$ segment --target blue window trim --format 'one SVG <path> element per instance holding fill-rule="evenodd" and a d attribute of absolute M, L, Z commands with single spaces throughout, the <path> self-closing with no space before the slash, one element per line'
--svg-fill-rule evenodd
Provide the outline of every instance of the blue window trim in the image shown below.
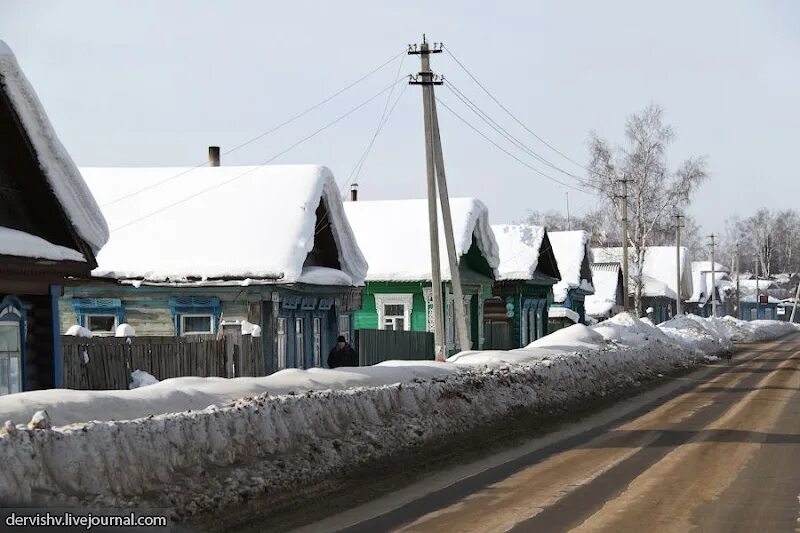
<path fill-rule="evenodd" d="M 87 320 L 87 315 L 114 315 L 117 320 L 117 324 L 121 324 L 125 322 L 125 314 L 120 298 L 73 298 L 72 302 L 72 306 L 77 316 L 79 325 L 84 327 L 88 327 Z"/>
<path fill-rule="evenodd" d="M 0 303 L 0 321 L 5 322 L 18 322 L 20 330 L 20 344 L 21 390 L 27 390 L 26 359 L 27 330 L 26 323 L 26 309 L 23 303 L 16 296 L 8 295 Z M 52 319 L 57 321 L 57 313 Z"/>
<path fill-rule="evenodd" d="M 219 297 L 172 297 L 168 300 L 176 335 L 180 335 L 183 333 L 181 329 L 181 315 L 211 315 L 212 319 L 212 332 L 217 333 L 221 314 L 221 305 Z"/>

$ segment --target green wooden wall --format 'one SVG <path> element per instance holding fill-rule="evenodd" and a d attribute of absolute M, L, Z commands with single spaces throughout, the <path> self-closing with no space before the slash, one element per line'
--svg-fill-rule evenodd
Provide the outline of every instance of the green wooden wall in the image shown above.
<path fill-rule="evenodd" d="M 411 330 L 416 331 L 426 331 L 426 313 L 423 289 L 427 284 L 420 282 L 367 282 L 363 292 L 362 308 L 354 313 L 354 329 L 378 329 L 378 318 L 375 300 L 375 294 L 413 294 L 411 320 Z"/>

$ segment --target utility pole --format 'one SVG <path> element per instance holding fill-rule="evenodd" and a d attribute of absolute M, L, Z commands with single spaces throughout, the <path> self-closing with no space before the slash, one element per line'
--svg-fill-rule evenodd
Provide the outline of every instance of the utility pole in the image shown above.
<path fill-rule="evenodd" d="M 437 208 L 436 204 L 437 188 L 442 212 L 443 226 L 453 289 L 458 345 L 462 350 L 470 348 L 464 301 L 456 254 L 451 215 L 435 101 L 434 86 L 443 84 L 443 80 L 430 70 L 430 53 L 442 53 L 441 42 L 430 47 L 424 35 L 421 45 L 409 45 L 408 54 L 421 56 L 421 71 L 408 82 L 413 85 L 421 85 L 423 92 L 423 111 L 425 126 L 425 136 L 429 230 L 431 244 L 432 290 L 434 321 L 434 341 L 437 361 L 444 361 L 446 339 L 444 338 L 442 288 L 439 252 Z"/>
<path fill-rule="evenodd" d="M 717 317 L 716 285 L 715 280 L 715 240 L 716 236 L 712 233 L 709 237 L 710 238 L 711 256 L 711 284 L 712 286 L 710 290 L 711 294 L 712 308 L 712 316 Z"/>
<path fill-rule="evenodd" d="M 623 228 L 622 235 L 622 248 L 623 288 L 624 296 L 623 300 L 624 304 L 623 307 L 625 312 L 629 310 L 629 266 L 628 243 L 628 193 L 627 184 L 630 180 L 623 174 L 622 179 L 618 180 L 622 185 L 623 191 L 620 197 L 622 201 L 622 224 Z"/>
<path fill-rule="evenodd" d="M 571 221 L 569 203 L 569 191 L 565 191 L 566 199 L 566 208 L 567 220 L 568 230 L 572 231 L 571 230 Z"/>
<path fill-rule="evenodd" d="M 741 303 L 740 296 L 740 280 L 739 257 L 739 241 L 737 240 L 735 244 L 735 251 L 736 255 L 734 259 L 735 266 L 736 284 L 736 318 L 742 319 L 740 304 Z"/>
<path fill-rule="evenodd" d="M 792 313 L 791 313 L 789 322 L 794 323 L 795 316 L 797 307 L 797 302 L 800 297 L 800 282 L 798 282 L 798 283 L 793 303 Z"/>
<path fill-rule="evenodd" d="M 677 210 L 675 214 L 676 222 L 676 270 L 677 274 L 676 295 L 676 316 L 682 314 L 681 278 L 681 253 L 680 249 L 681 245 L 680 234 L 682 225 L 681 220 L 684 216 Z"/>
<path fill-rule="evenodd" d="M 756 321 L 759 317 L 760 304 L 759 283 L 759 260 L 757 254 L 754 259 L 755 266 L 756 288 Z"/>
<path fill-rule="evenodd" d="M 465 310 L 465 303 L 461 281 L 458 259 L 456 252 L 450 204 L 445 171 L 436 104 L 433 94 L 433 89 L 431 89 L 431 106 L 433 121 L 433 136 L 435 151 L 435 160 L 437 183 L 444 227 L 446 245 L 451 275 L 451 283 L 453 290 L 455 312 L 457 343 L 460 350 L 471 350 L 469 331 Z"/>

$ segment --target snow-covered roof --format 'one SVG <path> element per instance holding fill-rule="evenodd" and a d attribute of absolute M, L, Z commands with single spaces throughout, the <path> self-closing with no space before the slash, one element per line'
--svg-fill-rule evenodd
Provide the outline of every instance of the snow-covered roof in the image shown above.
<path fill-rule="evenodd" d="M 654 297 L 663 296 L 674 298 L 677 293 L 677 277 L 676 250 L 674 246 L 648 246 L 645 253 L 643 270 L 644 278 L 644 296 Z M 686 248 L 682 246 L 680 250 L 681 266 L 681 296 L 692 295 L 692 279 L 690 265 Z M 622 247 L 608 247 L 606 248 L 593 248 L 594 260 L 599 263 L 616 262 L 622 263 Z M 629 247 L 629 265 L 631 278 L 629 290 L 633 294 L 634 277 L 638 271 L 637 266 L 634 262 L 633 250 Z M 647 276 L 653 278 L 648 283 Z M 654 284 L 653 279 L 661 282 Z M 664 287 L 670 289 L 665 292 Z"/>
<path fill-rule="evenodd" d="M 740 279 L 739 282 L 740 289 L 747 289 L 756 290 L 756 288 L 762 290 L 779 289 L 779 287 L 773 280 L 765 279 L 751 279 L 747 280 L 743 279 Z"/>
<path fill-rule="evenodd" d="M 16 113 L 36 155 L 39 165 L 51 188 L 77 233 L 91 248 L 96 254 L 109 238 L 108 228 L 101 211 L 77 168 L 55 133 L 38 97 L 22 71 L 12 51 L 4 42 L 0 41 L 0 88 L 7 96 Z"/>
<path fill-rule="evenodd" d="M 551 306 L 548 310 L 548 318 L 566 318 L 570 320 L 575 323 L 579 323 L 579 314 L 573 310 L 565 307 L 555 306 Z"/>
<path fill-rule="evenodd" d="M 428 205 L 425 199 L 389 200 L 345 202 L 345 211 L 361 248 L 369 264 L 368 281 L 419 281 L 431 279 L 430 242 L 428 224 Z M 474 241 L 496 276 L 500 260 L 498 245 L 489 223 L 488 210 L 481 201 L 473 198 L 452 198 L 450 202 L 457 257 L 461 257 L 469 251 Z M 438 218 L 439 226 L 440 263 L 443 280 L 449 280 L 450 276 L 441 213 Z"/>
<path fill-rule="evenodd" d="M 713 273 L 713 282 L 712 280 L 711 261 L 704 261 L 700 262 L 692 262 L 692 280 L 693 292 L 691 296 L 687 301 L 693 303 L 704 303 L 710 300 L 711 296 L 711 290 L 712 284 L 716 289 L 718 301 L 725 301 L 726 297 L 726 293 L 730 288 L 729 270 L 719 263 L 715 263 L 715 267 Z"/>
<path fill-rule="evenodd" d="M 702 272 L 712 272 L 711 261 L 691 261 L 691 267 L 693 272 L 697 271 Z M 714 271 L 719 272 L 730 273 L 730 269 L 722 264 L 718 262 L 714 262 Z"/>
<path fill-rule="evenodd" d="M 189 279 L 273 279 L 283 283 L 302 282 L 321 284 L 362 284 L 368 268 L 343 209 L 340 193 L 330 170 L 323 166 L 307 165 L 241 166 L 186 168 L 83 168 L 84 176 L 114 230 L 108 243 L 99 254 L 95 275 L 122 278 L 142 278 L 148 281 L 183 281 Z M 303 266 L 316 238 L 329 225 L 333 234 L 341 269 L 329 274 Z M 328 211 L 318 228 L 316 210 L 323 200 Z M 119 199 L 148 187 L 152 188 L 127 198 Z M 180 178 L 155 185 L 184 172 Z M 197 195 L 210 187 L 214 190 Z"/>
<path fill-rule="evenodd" d="M 492 229 L 499 248 L 500 257 L 499 274 L 499 280 L 527 280 L 532 278 L 537 268 L 542 244 L 545 236 L 545 231 L 544 227 L 526 224 L 505 224 L 501 225 L 492 225 Z"/>
<path fill-rule="evenodd" d="M 589 247 L 589 233 L 582 230 L 570 231 L 549 232 L 548 236 L 561 274 L 561 280 L 553 288 L 555 302 L 564 302 L 569 290 L 579 288 L 588 292 L 593 293 L 590 265 L 592 261 L 592 253 Z"/>
<path fill-rule="evenodd" d="M 86 260 L 82 253 L 72 249 L 58 245 L 53 244 L 42 238 L 25 232 L 0 226 L 0 243 L 2 243 L 2 254 L 5 255 L 36 258 L 61 261 L 74 261 L 85 262 Z"/>
<path fill-rule="evenodd" d="M 618 291 L 621 291 L 621 267 L 619 263 L 594 263 L 591 265 L 592 277 L 592 282 L 594 289 L 594 294 L 586 296 L 585 301 L 585 305 L 586 313 L 592 316 L 598 317 L 607 315 L 617 303 L 617 299 Z"/>

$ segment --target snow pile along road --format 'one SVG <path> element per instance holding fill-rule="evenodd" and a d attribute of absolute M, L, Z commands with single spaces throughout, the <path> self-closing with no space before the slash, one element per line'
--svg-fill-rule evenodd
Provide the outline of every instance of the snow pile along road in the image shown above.
<path fill-rule="evenodd" d="M 216 379 L 186 378 L 165 381 L 130 391 L 44 391 L 0 398 L 0 411 L 19 424 L 6 423 L 0 438 L 0 455 L 6 459 L 0 473 L 0 498 L 3 502 L 151 506 L 167 508 L 181 515 L 218 508 L 258 494 L 290 491 L 364 463 L 384 458 L 401 449 L 429 442 L 446 442 L 462 431 L 478 428 L 520 410 L 545 413 L 580 408 L 607 395 L 626 390 L 660 374 L 673 373 L 694 365 L 704 356 L 686 338 L 676 344 L 674 336 L 625 314 L 591 327 L 575 325 L 518 350 L 503 352 L 469 352 L 455 356 L 446 364 L 392 361 L 371 367 L 340 370 L 288 370 L 263 378 Z M 56 428 L 32 430 L 21 424 L 43 406 L 49 411 Z M 99 413 L 102 409 L 112 414 L 126 412 L 128 419 L 87 423 L 81 412 Z M 165 414 L 158 410 L 202 403 L 210 407 Z M 698 331 L 675 324 L 670 327 L 691 339 Z M 64 426 L 58 421 L 77 418 L 85 421 Z M 52 406 L 42 405 L 42 397 L 52 400 Z M 26 396 L 25 401 L 14 401 L 13 396 Z M 59 402 L 56 392 L 70 399 Z M 764 326 L 774 333 L 778 327 Z"/>

